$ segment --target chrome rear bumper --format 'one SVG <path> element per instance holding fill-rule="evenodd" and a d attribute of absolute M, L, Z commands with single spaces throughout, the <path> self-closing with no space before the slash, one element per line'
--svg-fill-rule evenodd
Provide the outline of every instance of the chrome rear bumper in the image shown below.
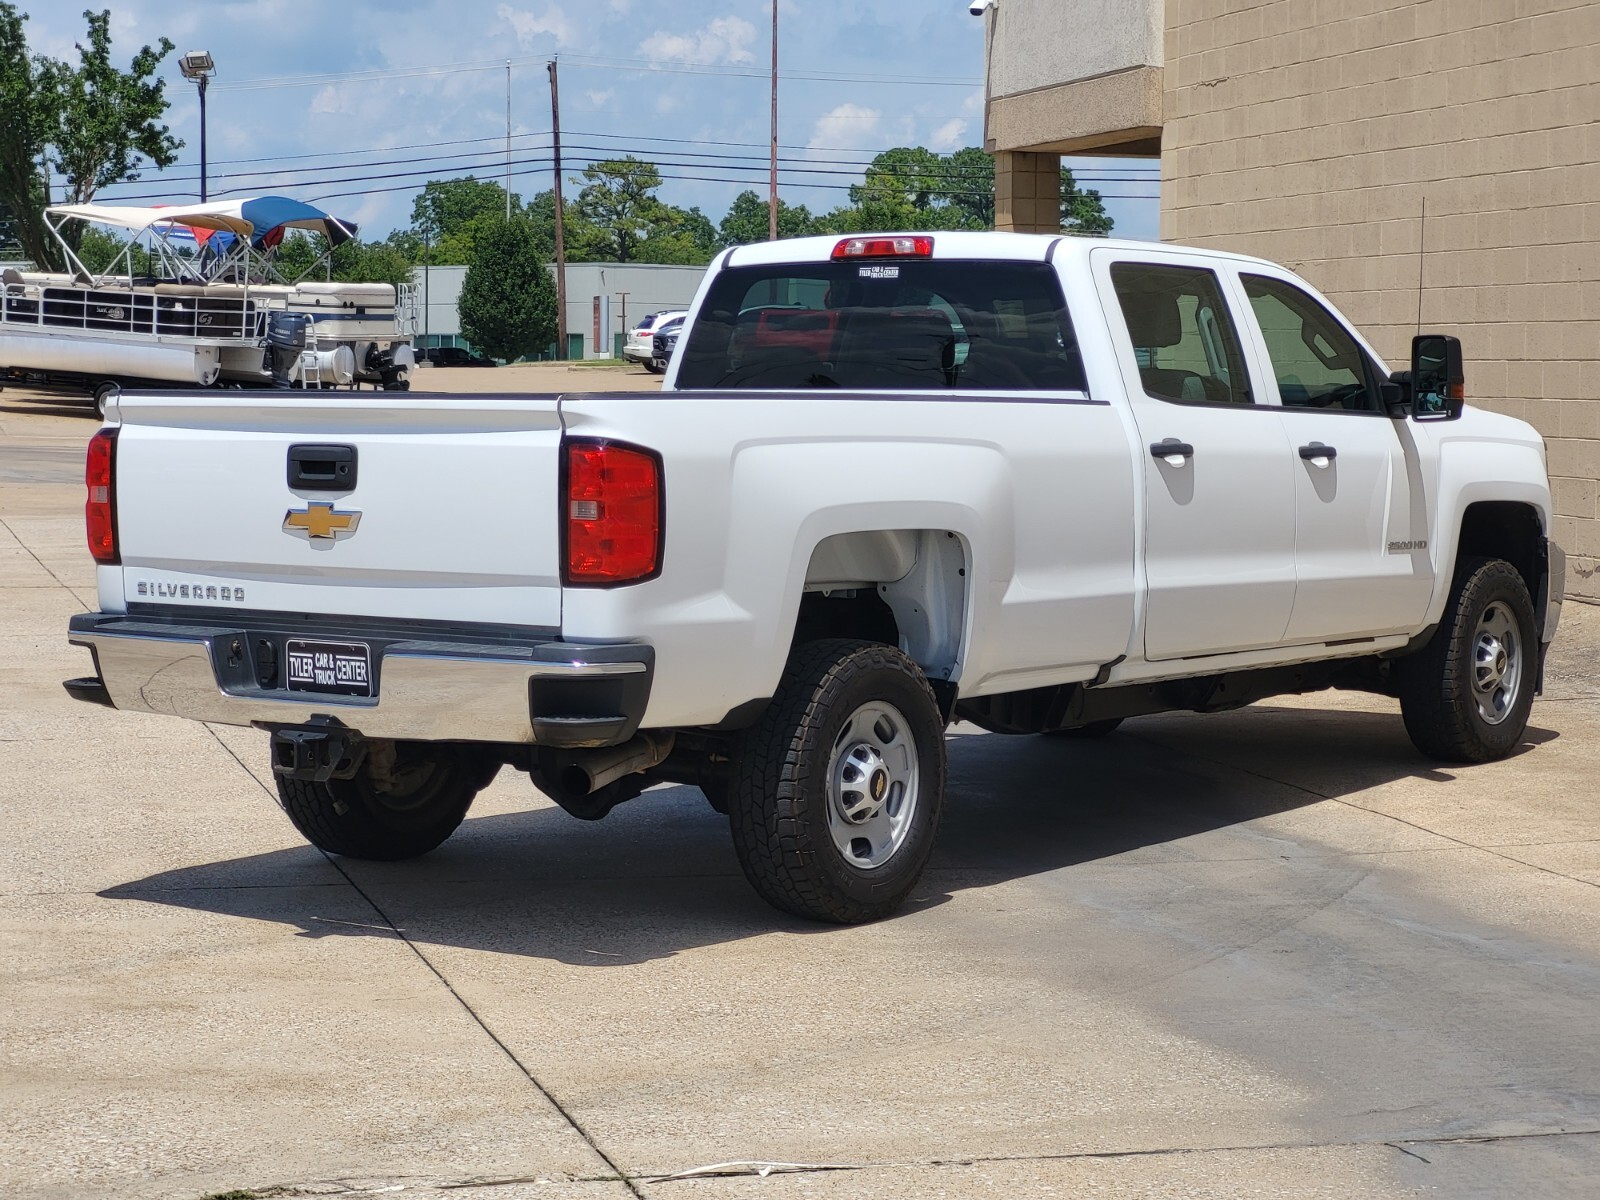
<path fill-rule="evenodd" d="M 273 727 L 301 725 L 316 717 L 333 717 L 344 727 L 372 738 L 528 743 L 574 746 L 619 744 L 632 736 L 642 718 L 653 671 L 653 649 L 639 645 L 586 646 L 556 642 L 515 642 L 402 638 L 393 632 L 341 623 L 336 630 L 290 628 L 269 619 L 229 627 L 178 620 L 91 613 L 72 618 L 68 641 L 92 650 L 104 692 L 114 707 L 232 725 Z M 365 642 L 371 647 L 376 696 L 319 695 L 264 685 L 255 647 L 267 642 L 281 662 L 283 640 L 289 636 Z M 84 681 L 71 681 L 73 695 L 94 699 Z"/>

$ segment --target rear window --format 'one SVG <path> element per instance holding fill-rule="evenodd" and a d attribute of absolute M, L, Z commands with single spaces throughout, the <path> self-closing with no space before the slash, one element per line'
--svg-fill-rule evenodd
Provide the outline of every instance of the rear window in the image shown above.
<path fill-rule="evenodd" d="M 680 360 L 676 386 L 681 389 L 747 388 L 756 389 L 839 388 L 854 390 L 1084 390 L 1083 365 L 1054 270 L 1046 263 L 934 260 L 885 260 L 733 268 L 715 276 Z"/>

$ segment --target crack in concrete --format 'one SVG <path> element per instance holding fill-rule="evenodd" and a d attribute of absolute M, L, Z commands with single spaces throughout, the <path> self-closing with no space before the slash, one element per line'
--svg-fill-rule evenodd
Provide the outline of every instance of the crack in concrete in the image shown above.
<path fill-rule="evenodd" d="M 599 1145 L 598 1141 L 492 1028 L 433 961 L 407 935 L 332 855 L 319 851 L 327 861 L 374 912 L 388 929 L 413 953 L 487 1037 L 519 1071 L 602 1162 L 615 1173 L 614 1180 L 623 1183 L 638 1200 L 645 1200 L 644 1196 L 617 1162 Z M 210 735 L 258 787 L 271 796 L 265 785 L 213 729 L 203 726 Z"/>
<path fill-rule="evenodd" d="M 17 543 L 55 582 L 61 589 L 66 590 L 79 605 L 81 611 L 88 612 L 90 607 L 74 588 L 61 579 L 16 532 L 3 517 L 0 517 L 0 525 Z"/>
<path fill-rule="evenodd" d="M 728 1162 L 678 1171 L 572 1175 L 473 1176 L 452 1180 L 415 1178 L 402 1184 L 392 1178 L 381 1185 L 368 1181 L 356 1186 L 347 1180 L 329 1180 L 277 1185 L 263 1194 L 312 1195 L 356 1195 L 423 1187 L 441 1191 L 486 1189 L 545 1183 L 623 1183 L 644 1200 L 638 1185 L 684 1182 L 711 1177 L 765 1177 L 772 1174 L 818 1174 L 848 1171 L 937 1170 L 995 1164 L 1081 1161 L 1372 1148 L 1387 1148 L 1431 1166 L 1433 1161 L 1412 1147 L 1497 1144 L 1558 1138 L 1600 1137 L 1599 1126 L 1592 1128 L 1534 1131 L 1504 1134 L 1460 1134 L 1413 1138 L 1249 1143 L 1220 1146 L 1171 1146 L 1140 1149 L 1070 1151 L 1058 1153 L 965 1156 L 916 1160 L 849 1163 L 788 1163 L 757 1160 Z M 333 1193 L 319 1190 L 330 1187 L 341 1189 Z"/>

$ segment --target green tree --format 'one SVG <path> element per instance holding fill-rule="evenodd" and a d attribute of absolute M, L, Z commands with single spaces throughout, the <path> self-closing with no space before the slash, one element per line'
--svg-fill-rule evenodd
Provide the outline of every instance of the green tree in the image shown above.
<path fill-rule="evenodd" d="M 851 187 L 851 204 L 823 215 L 816 222 L 818 232 L 858 232 L 972 230 L 993 229 L 995 218 L 995 174 L 993 157 L 973 146 L 943 156 L 921 147 L 898 147 L 877 155 L 865 170 L 862 183 Z M 1114 226 L 1097 191 L 1079 189 L 1070 169 L 1061 168 L 1061 228 L 1066 231 L 1104 234 Z"/>
<path fill-rule="evenodd" d="M 334 248 L 329 263 L 318 266 L 328 245 L 321 236 L 290 230 L 277 249 L 274 264 L 280 275 L 290 282 L 311 273 L 313 278 L 325 277 L 344 282 L 384 282 L 396 286 L 409 280 L 415 263 L 405 251 L 403 242 L 397 243 L 393 236 L 381 242 L 366 242 L 355 237 Z"/>
<path fill-rule="evenodd" d="M 40 266 L 60 266 L 60 254 L 42 221 L 42 210 L 48 202 L 43 174 L 46 152 L 58 123 L 59 91 L 50 60 L 30 54 L 23 27 L 27 17 L 9 3 L 0 2 L 0 200 L 13 226 L 12 233 L 27 257 Z"/>
<path fill-rule="evenodd" d="M 556 336 L 557 322 L 555 284 L 539 251 L 532 225 L 524 220 L 503 221 L 480 230 L 477 240 L 477 259 L 466 271 L 458 303 L 462 332 L 476 349 L 493 357 L 509 361 L 543 351 Z"/>
<path fill-rule="evenodd" d="M 583 171 L 584 186 L 570 209 L 579 219 L 567 232 L 569 248 L 576 245 L 587 260 L 625 263 L 636 260 L 638 247 L 666 217 L 664 205 L 655 195 L 663 180 L 655 164 L 630 157 L 598 162 Z"/>
<path fill-rule="evenodd" d="M 1064 231 L 1103 235 L 1109 234 L 1114 226 L 1114 219 L 1105 211 L 1102 199 L 1097 189 L 1079 189 L 1070 169 L 1063 167 L 1061 171 L 1061 226 Z"/>
<path fill-rule="evenodd" d="M 664 204 L 657 219 L 649 228 L 637 251 L 637 262 L 688 265 L 703 265 L 709 262 L 720 247 L 717 229 L 697 206 L 686 210 Z"/>
<path fill-rule="evenodd" d="M 719 228 L 719 239 L 723 245 L 738 245 L 766 241 L 770 230 L 768 202 L 753 190 L 746 190 L 736 196 Z M 790 206 L 780 198 L 778 206 L 778 234 L 780 239 L 804 236 L 815 232 L 813 216 L 805 206 Z"/>
<path fill-rule="evenodd" d="M 413 202 L 411 229 L 418 236 L 436 244 L 449 237 L 460 234 L 477 219 L 485 217 L 506 219 L 506 190 L 499 183 L 470 176 L 457 179 L 428 181 Z M 522 210 L 521 198 L 514 193 L 511 198 L 511 215 L 516 217 Z"/>
<path fill-rule="evenodd" d="M 168 106 L 163 81 L 153 75 L 174 44 L 163 37 L 155 48 L 145 44 L 125 71 L 112 65 L 108 12 L 84 11 L 88 34 L 78 45 L 78 66 L 29 53 L 23 30 L 24 17 L 12 3 L 0 0 L 0 201 L 10 210 L 25 252 L 39 265 L 60 268 L 64 260 L 44 224 L 41 211 L 49 201 L 42 176 L 45 162 L 65 178 L 66 200 L 84 204 L 109 184 L 137 179 L 146 159 L 160 169 L 173 164 L 181 144 L 160 121 Z M 72 221 L 62 233 L 72 246 L 81 240 L 85 225 Z"/>
<path fill-rule="evenodd" d="M 103 229 L 90 227 L 83 232 L 77 252 L 81 261 L 92 273 L 99 274 L 107 270 L 119 260 L 127 245 L 123 239 Z"/>
<path fill-rule="evenodd" d="M 477 237 L 482 230 L 507 219 L 506 191 L 499 183 L 468 176 L 460 179 L 430 180 L 414 200 L 410 229 L 389 238 L 395 247 L 417 264 L 426 260 L 435 265 L 469 265 L 475 260 Z M 512 193 L 509 213 L 514 218 L 528 216 L 533 205 L 526 205 L 518 194 Z M 550 243 L 553 248 L 553 202 L 549 219 Z"/>

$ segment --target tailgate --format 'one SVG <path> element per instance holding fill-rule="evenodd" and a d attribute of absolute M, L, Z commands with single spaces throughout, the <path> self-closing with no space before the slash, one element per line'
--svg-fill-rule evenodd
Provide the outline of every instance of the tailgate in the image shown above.
<path fill-rule="evenodd" d="M 116 471 L 116 503 L 125 600 L 133 604 L 560 627 L 560 540 L 557 504 L 561 431 L 557 396 L 462 396 L 318 391 L 265 393 L 125 394 L 121 399 Z M 353 488 L 317 478 L 346 449 L 353 468 Z M 291 488 L 291 453 L 310 467 Z"/>

